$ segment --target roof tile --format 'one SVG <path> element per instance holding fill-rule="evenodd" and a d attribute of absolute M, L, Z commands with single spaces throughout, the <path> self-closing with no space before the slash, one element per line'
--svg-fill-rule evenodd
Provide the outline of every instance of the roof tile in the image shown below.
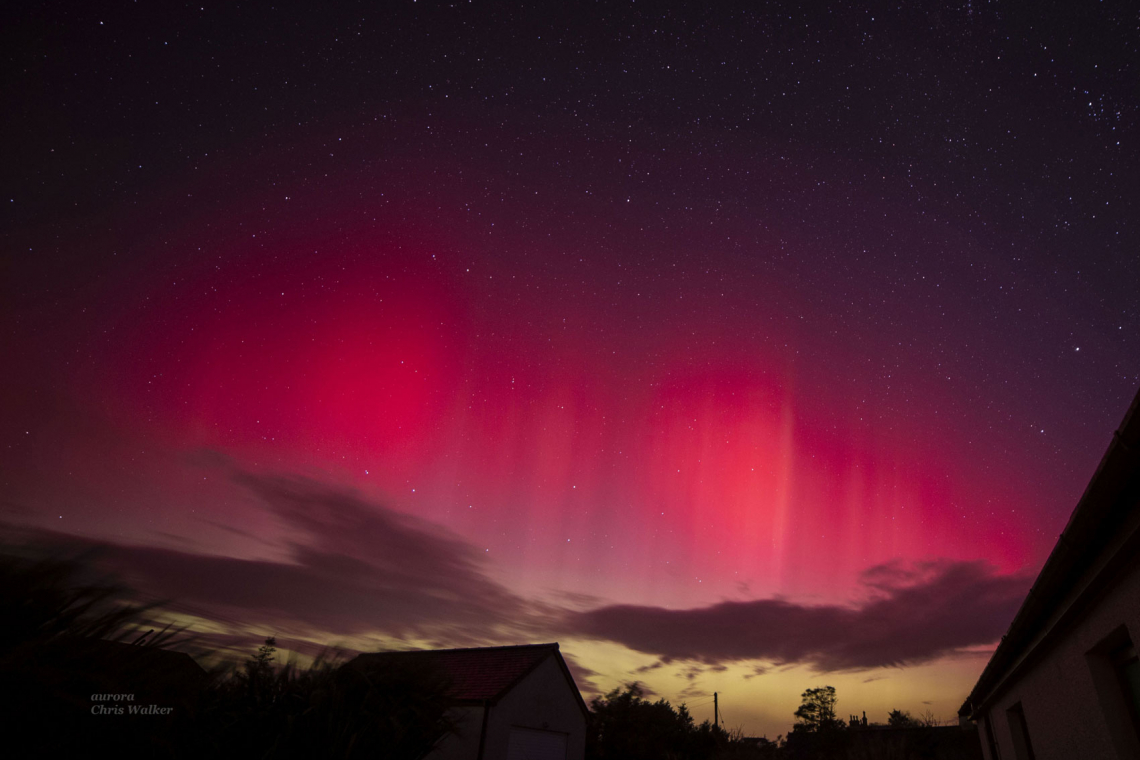
<path fill-rule="evenodd" d="M 361 654 L 354 662 L 359 665 L 373 666 L 403 660 L 426 663 L 442 672 L 451 683 L 448 694 L 452 699 L 480 701 L 496 699 L 553 652 L 558 652 L 558 643 L 546 644 L 443 650 L 420 650 Z"/>

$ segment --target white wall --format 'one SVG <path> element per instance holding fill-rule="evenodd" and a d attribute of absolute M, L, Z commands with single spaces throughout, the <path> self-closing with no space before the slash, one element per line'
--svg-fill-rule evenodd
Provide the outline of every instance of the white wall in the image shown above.
<path fill-rule="evenodd" d="M 1085 619 L 1070 630 L 1007 691 L 1003 693 L 985 716 L 991 720 L 1002 760 L 1017 760 L 1006 710 L 1021 701 L 1035 756 L 1038 760 L 1069 760 L 1073 758 L 1135 760 L 1131 752 L 1122 755 L 1110 739 L 1110 730 L 1087 654 L 1123 623 L 1135 644 L 1140 644 L 1140 563 L 1134 563 L 1121 579 L 1086 615 Z M 987 760 L 993 760 L 986 745 L 984 727 L 979 727 Z"/>
<path fill-rule="evenodd" d="M 571 689 L 554 657 L 550 655 L 495 705 L 490 708 L 484 751 L 484 760 L 504 760 L 507 756 L 508 742 L 512 726 L 560 732 L 568 735 L 566 760 L 581 760 L 584 756 L 585 718 Z M 429 756 L 427 760 L 476 760 L 483 718 L 483 707 L 462 707 L 454 710 L 452 716 L 457 722 L 457 731 L 443 738 Z"/>
<path fill-rule="evenodd" d="M 485 760 L 501 760 L 506 757 L 511 726 L 515 726 L 568 733 L 566 760 L 581 760 L 584 756 L 585 732 L 585 718 L 569 684 L 555 659 L 551 655 L 503 698 L 499 704 L 492 707 L 484 756 Z"/>

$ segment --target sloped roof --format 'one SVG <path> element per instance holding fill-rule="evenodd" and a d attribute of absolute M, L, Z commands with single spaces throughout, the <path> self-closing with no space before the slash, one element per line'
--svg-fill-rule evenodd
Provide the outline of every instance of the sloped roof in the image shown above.
<path fill-rule="evenodd" d="M 451 683 L 446 696 L 457 701 L 470 702 L 497 701 L 547 658 L 553 655 L 560 667 L 581 708 L 586 711 L 585 704 L 561 655 L 557 643 L 439 650 L 421 650 L 369 653 L 361 654 L 349 664 L 357 666 L 375 667 L 400 661 L 411 661 L 428 665 L 443 674 Z"/>

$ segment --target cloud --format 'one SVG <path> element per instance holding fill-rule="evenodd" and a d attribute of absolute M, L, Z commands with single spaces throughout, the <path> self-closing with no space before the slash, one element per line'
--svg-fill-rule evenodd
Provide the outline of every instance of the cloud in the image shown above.
<path fill-rule="evenodd" d="M 575 656 L 563 649 L 560 652 L 584 699 L 603 694 L 595 680 L 602 675 L 585 665 Z"/>
<path fill-rule="evenodd" d="M 633 605 L 612 605 L 576 614 L 568 622 L 579 634 L 618 642 L 634 650 L 667 659 L 693 660 L 709 663 L 756 659 L 783 664 L 808 664 L 822 671 L 856 670 L 925 662 L 958 650 L 996 640 L 1008 626 L 1030 583 L 1024 575 L 999 575 L 990 564 L 979 561 L 942 561 L 905 566 L 895 563 L 871 568 L 861 576 L 869 598 L 857 606 L 807 606 L 783 600 L 726 601 L 703 608 L 679 610 Z"/>
<path fill-rule="evenodd" d="M 728 601 L 686 611 L 638 605 L 603 605 L 592 597 L 557 595 L 545 601 L 521 597 L 488 576 L 485 555 L 461 537 L 439 525 L 395 511 L 354 491 L 305 477 L 249 473 L 223 460 L 208 460 L 257 497 L 290 535 L 285 559 L 249 559 L 196 553 L 189 548 L 102 544 L 101 561 L 146 595 L 173 600 L 182 611 L 249 630 L 323 638 L 374 636 L 414 640 L 432 646 L 458 646 L 548 640 L 571 636 L 608 640 L 657 657 L 657 663 L 636 670 L 640 674 L 676 661 L 686 665 L 677 675 L 691 683 L 706 669 L 716 670 L 733 661 L 758 660 L 780 668 L 807 664 L 823 671 L 857 670 L 925 662 L 949 653 L 974 651 L 998 639 L 1012 618 L 1030 581 L 1023 575 L 1000 575 L 985 562 L 890 563 L 867 569 L 861 577 L 865 600 L 855 605 L 808 606 L 783 599 Z M 61 544 L 82 545 L 84 540 L 40 532 Z M 575 673 L 592 686 L 593 671 L 575 662 Z"/>
<path fill-rule="evenodd" d="M 683 701 L 689 699 L 698 699 L 711 696 L 713 694 L 695 683 L 691 683 L 677 694 L 677 699 Z"/>
<path fill-rule="evenodd" d="M 394 511 L 349 491 L 304 478 L 256 475 L 237 470 L 234 479 L 254 492 L 283 522 L 301 534 L 291 549 L 298 565 L 334 595 L 363 595 L 370 601 L 345 607 L 353 620 L 361 618 L 388 633 L 425 633 L 427 628 L 451 625 L 484 633 L 513 621 L 516 626 L 535 621 L 535 605 L 518 597 L 484 574 L 485 558 L 474 546 L 441 526 Z M 352 624 L 344 619 L 340 627 Z"/>
<path fill-rule="evenodd" d="M 636 668 L 632 673 L 640 674 L 661 668 L 666 664 L 660 660 L 653 663 Z"/>
<path fill-rule="evenodd" d="M 643 682 L 636 682 L 641 692 L 642 697 L 646 699 L 650 699 L 654 697 L 660 697 L 661 695 L 655 690 L 647 684 Z"/>
<path fill-rule="evenodd" d="M 754 665 L 750 673 L 746 674 L 742 677 L 746 680 L 759 676 L 764 675 L 771 669 L 762 665 Z"/>
<path fill-rule="evenodd" d="M 488 577 L 484 569 L 485 559 L 475 547 L 440 526 L 392 510 L 349 490 L 301 477 L 255 474 L 233 469 L 229 477 L 255 494 L 289 531 L 293 538 L 284 561 L 227 557 L 161 547 L 101 543 L 98 560 L 145 595 L 173 600 L 180 608 L 205 618 L 280 631 L 284 627 L 334 635 L 377 634 L 397 638 L 414 638 L 438 646 L 455 646 L 530 639 L 549 629 L 544 625 L 553 613 L 542 603 L 523 599 Z M 50 544 L 79 546 L 83 539 L 41 532 Z"/>
<path fill-rule="evenodd" d="M 674 675 L 678 678 L 683 678 L 691 682 L 704 673 L 704 669 L 695 664 L 679 671 Z"/>

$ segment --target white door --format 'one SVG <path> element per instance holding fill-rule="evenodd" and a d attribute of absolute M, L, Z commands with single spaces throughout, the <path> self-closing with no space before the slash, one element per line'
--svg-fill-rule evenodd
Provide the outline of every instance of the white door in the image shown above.
<path fill-rule="evenodd" d="M 507 760 L 565 760 L 568 735 L 563 733 L 518 727 L 512 727 L 509 737 Z"/>

